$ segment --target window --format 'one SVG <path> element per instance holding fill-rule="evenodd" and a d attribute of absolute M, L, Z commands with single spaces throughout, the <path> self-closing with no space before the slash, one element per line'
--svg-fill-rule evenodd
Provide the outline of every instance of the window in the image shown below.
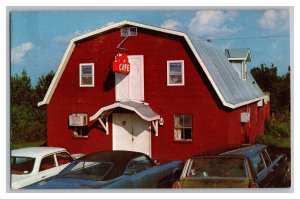
<path fill-rule="evenodd" d="M 125 28 L 121 28 L 121 35 L 122 37 L 133 36 L 137 36 L 137 27 L 123 27 Z"/>
<path fill-rule="evenodd" d="M 177 140 L 192 140 L 192 115 L 190 114 L 175 114 L 174 117 L 174 139 Z"/>
<path fill-rule="evenodd" d="M 142 171 L 146 170 L 152 167 L 153 165 L 151 161 L 145 156 L 141 156 L 131 160 L 128 165 L 124 173 L 124 175 L 130 175 L 141 172 Z"/>
<path fill-rule="evenodd" d="M 93 180 L 101 180 L 107 175 L 108 175 L 111 170 L 114 166 L 114 164 L 110 162 L 104 162 L 98 161 L 100 162 L 94 161 L 76 161 L 69 166 L 61 173 L 60 177 L 67 178 L 76 178 L 80 180 L 82 179 Z"/>
<path fill-rule="evenodd" d="M 50 155 L 48 156 L 47 156 L 42 159 L 39 171 L 43 171 L 49 169 L 50 169 L 56 166 L 55 163 L 54 159 L 54 155 Z"/>
<path fill-rule="evenodd" d="M 93 87 L 94 85 L 94 64 L 92 63 L 87 63 L 85 64 L 80 64 L 80 87 Z"/>
<path fill-rule="evenodd" d="M 69 163 L 73 161 L 73 158 L 66 152 L 60 152 L 62 153 L 57 153 L 56 155 L 58 166 L 59 166 Z"/>
<path fill-rule="evenodd" d="M 74 138 L 88 138 L 88 136 L 89 130 L 87 126 L 78 126 L 80 127 L 75 127 L 71 128 L 73 129 L 73 134 Z"/>
<path fill-rule="evenodd" d="M 19 174 L 17 175 L 24 174 L 28 174 L 32 172 L 34 166 L 35 160 L 35 158 L 25 157 L 20 157 L 12 156 L 11 159 L 11 173 L 14 174 Z"/>
<path fill-rule="evenodd" d="M 167 61 L 167 85 L 170 86 L 180 86 L 184 85 L 184 61 L 182 60 L 177 60 L 173 61 Z"/>
<path fill-rule="evenodd" d="M 261 153 L 256 154 L 252 159 L 252 162 L 255 170 L 257 174 L 258 175 L 266 169 L 266 164 Z"/>

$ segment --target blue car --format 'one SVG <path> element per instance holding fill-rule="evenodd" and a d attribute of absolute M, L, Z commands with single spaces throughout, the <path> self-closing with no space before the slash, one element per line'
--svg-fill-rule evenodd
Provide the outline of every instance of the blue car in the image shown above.
<path fill-rule="evenodd" d="M 81 157 L 70 164 L 56 176 L 50 180 L 37 183 L 25 188 L 28 189 L 86 189 L 109 188 L 158 188 L 171 187 L 173 182 L 179 178 L 183 167 L 183 162 L 179 160 L 177 161 L 167 162 L 163 164 L 155 163 L 148 155 L 139 152 L 125 151 L 101 151 Z"/>

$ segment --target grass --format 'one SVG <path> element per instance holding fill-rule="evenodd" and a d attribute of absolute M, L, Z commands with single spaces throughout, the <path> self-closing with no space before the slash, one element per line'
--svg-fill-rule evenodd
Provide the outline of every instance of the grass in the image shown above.
<path fill-rule="evenodd" d="M 37 141 L 39 142 L 27 143 L 13 144 L 11 146 L 11 150 L 15 149 L 28 147 L 39 146 L 43 145 L 45 142 L 46 141 Z"/>

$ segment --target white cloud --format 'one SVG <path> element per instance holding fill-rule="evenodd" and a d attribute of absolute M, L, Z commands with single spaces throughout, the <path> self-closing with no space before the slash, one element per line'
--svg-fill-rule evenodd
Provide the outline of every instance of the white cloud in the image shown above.
<path fill-rule="evenodd" d="M 109 22 L 103 27 L 111 25 L 117 23 L 113 21 Z"/>
<path fill-rule="evenodd" d="M 181 25 L 181 23 L 173 19 L 170 19 L 165 21 L 161 24 L 162 29 L 163 28 L 165 28 L 174 30 L 178 30 L 178 29 Z"/>
<path fill-rule="evenodd" d="M 18 64 L 22 62 L 23 62 L 24 58 L 28 52 L 35 48 L 36 46 L 31 42 L 25 42 L 27 43 L 22 43 L 21 45 L 14 47 L 11 51 L 11 62 L 14 64 Z"/>
<path fill-rule="evenodd" d="M 258 23 L 262 28 L 270 30 L 277 30 L 275 31 L 282 30 L 288 30 L 289 26 L 289 15 L 288 10 L 266 10 L 263 15 L 258 21 Z"/>
<path fill-rule="evenodd" d="M 190 32 L 191 33 L 197 36 L 218 36 L 222 35 L 222 36 L 231 34 L 236 32 L 240 29 L 238 28 L 228 28 L 227 24 L 225 23 L 232 21 L 233 21 L 237 18 L 238 14 L 238 12 L 234 11 L 220 11 L 209 10 L 205 11 L 200 11 L 196 12 L 196 17 L 192 18 L 188 27 Z"/>
<path fill-rule="evenodd" d="M 54 38 L 54 41 L 58 43 L 66 43 L 70 42 L 70 40 L 78 36 L 84 34 L 82 33 L 81 32 L 77 30 L 78 31 L 76 31 L 73 33 L 68 35 L 62 36 L 58 36 Z"/>

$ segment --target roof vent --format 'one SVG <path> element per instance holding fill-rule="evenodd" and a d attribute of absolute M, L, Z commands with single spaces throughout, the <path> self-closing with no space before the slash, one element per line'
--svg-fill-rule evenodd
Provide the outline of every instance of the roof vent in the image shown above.
<path fill-rule="evenodd" d="M 137 36 L 137 27 L 124 27 L 122 28 L 121 29 L 121 35 L 122 37 L 133 36 Z"/>

